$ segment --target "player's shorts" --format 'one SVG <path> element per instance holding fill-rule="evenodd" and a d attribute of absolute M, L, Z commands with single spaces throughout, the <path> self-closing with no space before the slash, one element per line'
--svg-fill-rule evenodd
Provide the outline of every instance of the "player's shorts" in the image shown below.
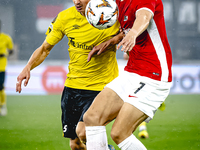
<path fill-rule="evenodd" d="M 148 116 L 149 116 L 146 120 L 146 122 L 149 122 L 153 117 L 158 108 L 166 98 L 168 95 L 170 90 L 171 84 L 171 82 L 163 82 L 151 79 L 134 73 L 130 73 L 126 71 L 125 71 L 121 74 L 111 82 L 105 86 L 111 89 L 117 93 L 123 101 L 131 104 L 143 112 Z"/>
<path fill-rule="evenodd" d="M 62 117 L 63 137 L 74 139 L 77 137 L 76 132 L 76 127 L 78 123 L 78 122 L 83 121 L 83 116 L 84 114 L 90 106 L 97 95 L 100 91 L 96 91 L 86 90 L 76 89 L 65 87 L 63 91 L 61 100 L 62 116 Z"/>
<path fill-rule="evenodd" d="M 0 72 L 0 90 L 3 90 L 4 88 L 5 74 L 5 72 Z"/>

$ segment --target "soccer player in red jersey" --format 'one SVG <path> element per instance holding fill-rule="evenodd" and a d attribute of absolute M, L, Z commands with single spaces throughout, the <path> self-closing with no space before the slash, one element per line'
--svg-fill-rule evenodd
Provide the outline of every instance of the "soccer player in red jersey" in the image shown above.
<path fill-rule="evenodd" d="M 121 150 L 132 150 L 136 149 L 141 150 L 146 150 L 146 147 L 132 134 L 143 121 L 149 122 L 153 117 L 158 108 L 165 100 L 169 93 L 171 85 L 172 77 L 171 66 L 172 68 L 172 55 L 170 46 L 168 42 L 165 25 L 164 18 L 163 5 L 162 0 L 116 0 L 119 8 L 119 21 L 122 29 L 125 35 L 118 45 L 118 49 L 122 46 L 122 51 L 129 53 L 129 58 L 127 64 L 124 69 L 124 72 L 106 86 L 98 95 L 84 116 L 84 121 L 86 125 L 87 150 L 92 150 L 96 149 L 101 150 L 106 150 L 107 146 L 107 139 L 105 126 L 110 122 L 115 119 L 111 132 L 111 136 L 112 138 Z M 92 50 L 88 56 L 89 61 L 95 52 L 101 53 L 103 50 L 99 51 Z"/>

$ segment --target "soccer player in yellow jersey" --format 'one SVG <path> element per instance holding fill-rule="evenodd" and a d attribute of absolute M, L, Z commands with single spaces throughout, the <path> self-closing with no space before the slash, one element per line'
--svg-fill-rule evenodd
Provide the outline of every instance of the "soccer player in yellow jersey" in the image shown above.
<path fill-rule="evenodd" d="M 47 32 L 46 38 L 42 45 L 34 51 L 27 64 L 19 75 L 17 79 L 16 88 L 16 92 L 21 92 L 22 88 L 21 89 L 22 80 L 25 80 L 24 85 L 27 86 L 30 76 L 30 71 L 37 66 L 41 64 L 50 52 L 50 51 L 65 35 L 68 37 L 69 53 L 70 58 L 67 77 L 61 99 L 62 117 L 63 136 L 70 139 L 70 146 L 72 150 L 85 150 L 86 148 L 84 143 L 86 142 L 85 131 L 85 125 L 83 121 L 83 115 L 89 107 L 98 93 L 104 88 L 104 86 L 118 76 L 118 67 L 116 57 L 116 43 L 112 43 L 117 40 L 115 36 L 119 31 L 119 27 L 120 25 L 118 21 L 111 27 L 104 30 L 100 30 L 93 27 L 88 23 L 85 17 L 85 8 L 89 0 L 73 0 L 75 6 L 69 8 L 59 13 L 50 26 Z M 108 50 L 104 53 L 95 55 L 90 61 L 87 60 L 89 52 L 94 48 L 99 50 L 106 49 Z"/>
<path fill-rule="evenodd" d="M 7 114 L 6 99 L 6 95 L 4 89 L 5 74 L 7 63 L 7 56 L 13 53 L 13 43 L 12 38 L 8 35 L 2 32 L 1 31 L 1 19 L 0 21 L 0 114 L 1 116 L 5 116 Z"/>

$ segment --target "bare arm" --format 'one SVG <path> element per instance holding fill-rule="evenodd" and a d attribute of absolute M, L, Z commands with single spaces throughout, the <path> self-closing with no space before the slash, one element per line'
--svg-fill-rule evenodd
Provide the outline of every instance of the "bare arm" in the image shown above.
<path fill-rule="evenodd" d="M 50 52 L 50 51 L 53 47 L 53 45 L 48 44 L 45 40 L 41 46 L 34 51 L 27 64 L 17 78 L 16 88 L 16 92 L 22 93 L 21 92 L 22 88 L 21 87 L 22 81 L 25 80 L 24 85 L 25 86 L 27 85 L 30 78 L 30 71 L 34 68 L 39 65 L 43 62 Z"/>
<path fill-rule="evenodd" d="M 51 50 L 53 47 L 53 45 L 48 44 L 46 41 L 46 39 L 41 46 L 34 51 L 27 64 L 27 67 L 28 65 L 31 71 L 33 69 L 42 63 L 49 54 Z"/>
<path fill-rule="evenodd" d="M 89 62 L 92 56 L 93 56 L 96 52 L 98 56 L 100 54 L 105 51 L 106 51 L 107 47 L 109 47 L 109 46 L 118 44 L 122 39 L 124 35 L 123 32 L 121 32 L 109 40 L 102 43 L 97 46 L 96 46 L 92 49 L 88 55 L 88 57 L 87 61 Z"/>
<path fill-rule="evenodd" d="M 133 47 L 134 47 L 136 42 L 136 38 L 148 28 L 150 21 L 151 20 L 153 16 L 151 12 L 147 10 L 143 9 L 141 10 L 139 10 L 136 14 L 136 19 L 134 23 L 132 28 L 131 29 L 126 35 L 123 39 L 118 45 L 117 49 L 119 49 L 122 45 L 122 47 L 121 51 L 128 52 L 126 51 L 131 51 Z"/>

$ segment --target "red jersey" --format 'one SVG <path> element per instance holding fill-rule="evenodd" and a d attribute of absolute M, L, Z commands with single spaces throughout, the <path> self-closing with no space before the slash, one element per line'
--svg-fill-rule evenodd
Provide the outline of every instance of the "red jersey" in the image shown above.
<path fill-rule="evenodd" d="M 150 22 L 149 26 L 141 35 L 136 38 L 136 44 L 133 48 L 129 53 L 129 59 L 127 64 L 124 70 L 135 73 L 139 74 L 139 75 L 148 77 L 155 80 L 161 81 L 172 82 L 172 73 L 171 69 L 172 65 L 172 55 L 170 46 L 168 42 L 166 31 L 164 18 L 163 5 L 162 0 L 116 0 L 119 8 L 119 21 L 123 30 L 127 32 L 131 29 L 135 20 L 136 14 L 137 11 L 143 9 L 149 10 L 153 14 L 153 18 Z"/>

